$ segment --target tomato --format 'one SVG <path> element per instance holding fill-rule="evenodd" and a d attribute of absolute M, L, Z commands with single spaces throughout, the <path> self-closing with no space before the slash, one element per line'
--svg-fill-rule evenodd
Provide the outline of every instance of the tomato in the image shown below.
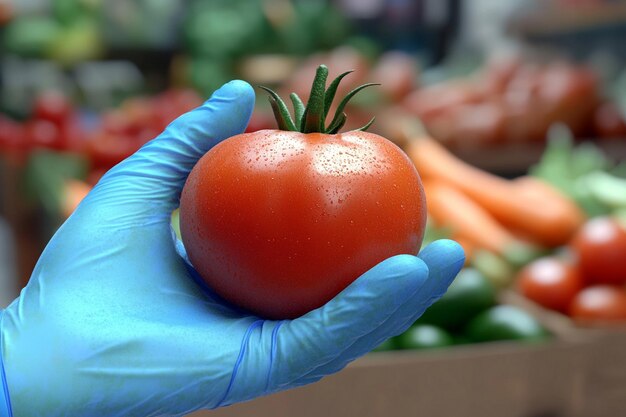
<path fill-rule="evenodd" d="M 577 256 L 579 265 L 585 279 L 588 283 L 607 284 L 622 284 L 626 282 L 626 229 L 616 220 L 609 217 L 598 217 L 590 220 L 576 233 L 571 242 L 572 247 Z"/>
<path fill-rule="evenodd" d="M 518 56 L 495 56 L 490 58 L 486 66 L 481 72 L 479 82 L 483 85 L 483 89 L 490 95 L 495 97 L 504 93 L 508 85 L 522 66 L 522 59 Z"/>
<path fill-rule="evenodd" d="M 572 300 L 583 287 L 583 280 L 579 271 L 572 265 L 562 260 L 555 257 L 545 257 L 534 261 L 526 266 L 518 273 L 517 280 L 518 290 L 527 298 L 547 308 L 563 312 L 566 312 Z"/>
<path fill-rule="evenodd" d="M 41 119 L 36 120 L 31 120 L 25 123 L 25 129 L 26 141 L 30 147 L 38 148 L 42 147 L 47 148 L 60 148 L 60 131 L 59 127 L 50 121 Z"/>
<path fill-rule="evenodd" d="M 124 123 L 128 124 L 127 130 L 134 131 L 140 128 L 144 128 L 153 124 L 154 116 L 154 112 L 151 100 L 141 97 L 138 97 L 125 100 L 120 109 L 120 114 L 113 116 L 108 116 L 114 118 L 108 122 L 116 122 L 115 117 L 122 128 L 124 127 Z"/>
<path fill-rule="evenodd" d="M 397 51 L 390 51 L 385 53 L 379 58 L 375 67 L 373 68 L 369 77 L 372 81 L 381 83 L 381 91 L 388 101 L 395 103 L 399 102 L 408 94 L 415 89 L 418 70 L 415 60 L 409 55 L 403 52 Z"/>
<path fill-rule="evenodd" d="M 580 135 L 591 121 L 593 112 L 598 102 L 597 91 L 597 82 L 594 75 L 590 70 L 583 68 L 577 68 L 557 63 L 549 66 L 543 74 L 540 93 L 542 100 L 546 105 L 547 115 L 551 122 L 562 122 L 567 124 L 575 135 Z"/>
<path fill-rule="evenodd" d="M 105 133 L 120 135 L 130 135 L 135 133 L 133 121 L 127 112 L 118 109 L 106 111 L 102 116 L 102 129 Z"/>
<path fill-rule="evenodd" d="M 605 285 L 599 285 L 586 288 L 579 293 L 573 300 L 570 307 L 569 314 L 575 319 L 583 321 L 622 321 L 626 320 L 626 291 L 622 288 Z"/>
<path fill-rule="evenodd" d="M 610 103 L 604 103 L 595 110 L 593 117 L 594 130 L 599 137 L 606 138 L 622 138 L 626 137 L 626 120 L 622 115 L 616 104 L 608 102 Z"/>
<path fill-rule="evenodd" d="M 46 91 L 39 95 L 35 100 L 33 106 L 33 118 L 40 120 L 45 120 L 53 123 L 58 126 L 60 126 L 72 116 L 74 111 L 70 102 L 66 96 L 59 92 L 53 91 Z"/>
<path fill-rule="evenodd" d="M 201 158 L 190 174 L 182 192 L 180 208 L 180 224 L 183 241 L 192 264 L 210 287 L 225 299 L 260 316 L 275 319 L 294 318 L 323 305 L 358 277 L 384 259 L 397 254 L 416 254 L 421 246 L 426 218 L 425 198 L 419 175 L 407 156 L 394 144 L 381 136 L 361 131 L 338 133 L 315 122 L 315 105 L 323 102 L 326 70 L 321 66 L 314 82 L 323 87 L 310 98 L 304 130 L 315 125 L 317 132 L 266 130 L 234 136 L 217 145 Z"/>
<path fill-rule="evenodd" d="M 93 167 L 97 169 L 102 169 L 107 170 L 114 166 L 138 150 L 141 145 L 136 139 L 130 136 L 118 134 L 111 134 L 104 132 L 99 132 L 85 142 L 85 151 L 90 160 Z"/>
<path fill-rule="evenodd" d="M 26 143 L 24 139 L 24 130 L 21 124 L 0 114 L 0 153 L 24 150 L 26 147 Z"/>

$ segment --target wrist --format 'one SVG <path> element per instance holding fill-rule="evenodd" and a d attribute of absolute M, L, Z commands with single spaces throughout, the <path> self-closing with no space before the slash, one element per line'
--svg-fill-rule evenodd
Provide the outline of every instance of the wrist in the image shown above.
<path fill-rule="evenodd" d="M 13 417 L 12 410 L 9 394 L 4 362 L 4 346 L 3 329 L 2 322 L 4 315 L 4 310 L 0 310 L 0 417 Z"/>

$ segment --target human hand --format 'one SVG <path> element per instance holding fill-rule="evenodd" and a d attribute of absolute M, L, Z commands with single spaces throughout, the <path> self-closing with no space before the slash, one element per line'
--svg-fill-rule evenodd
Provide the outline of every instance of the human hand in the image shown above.
<path fill-rule="evenodd" d="M 244 131 L 254 105 L 254 92 L 245 82 L 234 81 L 219 89 L 206 104 L 176 120 L 157 138 L 107 173 L 50 241 L 42 255 L 25 290 L 1 315 L 0 332 L 6 391 L 15 416 L 140 416 L 181 415 L 203 408 L 215 408 L 319 380 L 373 349 L 388 337 L 401 333 L 444 293 L 464 262 L 463 251 L 452 241 L 439 241 L 425 248 L 419 256 L 403 255 L 393 257 L 372 268 L 326 305 L 292 321 L 272 321 L 260 319 L 228 305 L 197 282 L 197 275 L 176 250 L 170 226 L 170 214 L 178 205 L 180 193 L 189 172 L 200 157 L 221 140 Z"/>

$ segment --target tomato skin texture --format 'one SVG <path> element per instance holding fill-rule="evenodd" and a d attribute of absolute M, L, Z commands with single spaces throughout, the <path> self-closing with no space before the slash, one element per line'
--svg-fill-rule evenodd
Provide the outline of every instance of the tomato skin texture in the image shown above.
<path fill-rule="evenodd" d="M 547 257 L 538 259 L 527 265 L 518 273 L 517 282 L 519 291 L 527 298 L 547 308 L 566 313 L 572 300 L 583 287 L 583 280 L 581 275 L 577 268 L 564 261 L 554 257 Z"/>
<path fill-rule="evenodd" d="M 201 158 L 190 174 L 181 196 L 180 218 L 182 238 L 191 262 L 210 287 L 227 300 L 265 318 L 280 319 L 297 317 L 326 303 L 359 276 L 386 258 L 399 254 L 417 254 L 421 245 L 426 217 L 426 203 L 419 175 L 406 155 L 393 143 L 375 134 L 354 131 L 335 135 L 263 130 L 234 136 L 219 144 Z"/>
<path fill-rule="evenodd" d="M 618 285 L 626 283 L 626 229 L 616 220 L 609 217 L 598 217 L 587 221 L 572 239 L 571 245 L 578 258 L 578 263 L 586 281 L 590 284 L 609 284 Z"/>
<path fill-rule="evenodd" d="M 598 285 L 586 288 L 577 295 L 572 302 L 570 308 L 570 314 L 572 318 L 582 321 L 600 321 L 605 322 L 626 321 L 626 291 L 622 288 L 605 285 Z"/>

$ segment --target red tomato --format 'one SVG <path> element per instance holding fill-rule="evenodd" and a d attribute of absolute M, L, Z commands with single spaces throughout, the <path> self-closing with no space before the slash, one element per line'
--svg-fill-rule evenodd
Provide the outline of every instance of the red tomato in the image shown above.
<path fill-rule="evenodd" d="M 39 95 L 35 100 L 33 107 L 33 117 L 36 119 L 48 121 L 60 126 L 72 116 L 73 112 L 73 108 L 66 96 L 59 92 L 53 91 L 46 91 Z"/>
<path fill-rule="evenodd" d="M 23 126 L 17 122 L 0 114 L 0 153 L 17 151 L 26 149 L 26 145 Z"/>
<path fill-rule="evenodd" d="M 51 121 L 40 119 L 26 121 L 25 128 L 26 141 L 30 147 L 39 148 L 43 147 L 46 148 L 51 148 L 60 149 L 61 145 L 60 143 L 61 139 L 60 130 L 58 126 Z"/>
<path fill-rule="evenodd" d="M 578 232 L 571 241 L 571 245 L 577 255 L 580 268 L 586 281 L 590 283 L 607 284 L 622 284 L 626 282 L 626 229 L 614 219 L 607 217 L 600 217 L 589 220 Z"/>
<path fill-rule="evenodd" d="M 529 299 L 547 308 L 563 312 L 566 312 L 572 300 L 583 287 L 583 282 L 581 274 L 575 267 L 564 261 L 554 257 L 546 257 L 534 261 L 523 268 L 519 273 L 517 279 L 517 285 L 520 292 Z"/>
<path fill-rule="evenodd" d="M 484 92 L 481 92 L 479 86 L 463 80 L 456 80 L 437 84 L 420 89 L 413 92 L 406 97 L 403 102 L 404 106 L 411 112 L 422 119 L 425 123 L 429 120 L 447 112 L 454 107 L 465 104 L 479 103 L 484 100 Z"/>
<path fill-rule="evenodd" d="M 613 103 L 605 103 L 597 108 L 594 113 L 593 120 L 595 133 L 600 137 L 605 138 L 622 138 L 626 137 L 626 120 L 622 115 L 617 106 Z"/>
<path fill-rule="evenodd" d="M 575 319 L 586 321 L 626 321 L 626 291 L 621 288 L 604 285 L 599 285 L 586 288 L 579 293 L 573 300 L 570 307 L 570 315 Z"/>
<path fill-rule="evenodd" d="M 125 100 L 120 109 L 124 117 L 117 116 L 120 122 L 125 121 L 133 132 L 139 129 L 144 128 L 152 124 L 155 117 L 151 99 L 137 97 Z"/>
<path fill-rule="evenodd" d="M 135 138 L 123 135 L 100 132 L 85 142 L 85 151 L 89 158 L 94 168 L 108 170 L 123 160 L 131 155 L 139 149 L 141 145 Z"/>
<path fill-rule="evenodd" d="M 189 89 L 179 89 L 177 90 L 172 90 L 173 101 L 177 109 L 180 114 L 190 111 L 199 106 L 203 104 L 203 101 L 196 91 Z"/>
<path fill-rule="evenodd" d="M 382 55 L 378 60 L 376 65 L 372 70 L 369 79 L 373 82 L 381 83 L 380 90 L 388 101 L 395 103 L 399 102 L 408 94 L 415 89 L 417 82 L 418 69 L 415 60 L 409 55 L 405 53 L 397 51 L 389 51 Z"/>
<path fill-rule="evenodd" d="M 226 299 L 263 317 L 276 319 L 297 317 L 327 302 L 359 276 L 386 258 L 398 254 L 416 254 L 421 246 L 426 218 L 425 198 L 418 173 L 406 155 L 395 145 L 378 135 L 357 131 L 334 135 L 271 130 L 236 135 L 219 144 L 201 158 L 190 174 L 181 196 L 180 219 L 182 237 L 191 262 L 210 287 Z"/>

